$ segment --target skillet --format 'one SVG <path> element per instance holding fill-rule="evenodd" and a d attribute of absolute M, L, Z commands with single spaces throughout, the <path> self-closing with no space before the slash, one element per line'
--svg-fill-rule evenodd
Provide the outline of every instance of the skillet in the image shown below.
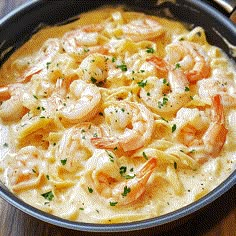
<path fill-rule="evenodd" d="M 228 18 L 226 13 L 224 13 L 225 6 L 216 9 L 212 7 L 213 3 L 208 4 L 204 1 L 179 0 L 174 1 L 135 0 L 131 2 L 127 0 L 104 0 L 100 1 L 70 0 L 69 5 L 67 1 L 41 1 L 34 0 L 22 6 L 12 13 L 0 20 L 0 50 L 2 55 L 0 62 L 1 65 L 11 54 L 16 49 L 40 28 L 46 25 L 63 24 L 77 15 L 82 12 L 106 5 L 117 5 L 125 4 L 129 10 L 136 10 L 151 14 L 169 17 L 185 22 L 189 27 L 198 26 L 202 26 L 206 31 L 208 42 L 222 48 L 232 60 L 236 60 L 232 50 L 232 46 L 236 41 L 236 30 L 235 25 Z M 156 227 L 160 231 L 184 222 L 188 218 L 214 201 L 236 184 L 236 171 L 234 171 L 225 181 L 214 190 L 201 199 L 183 208 L 163 216 L 137 222 L 108 225 L 92 224 L 73 222 L 61 219 L 38 210 L 21 201 L 11 193 L 0 183 L 0 196 L 14 206 L 27 213 L 41 220 L 63 227 L 82 231 L 97 232 L 107 232 L 130 231 L 146 229 Z M 232 8 L 227 10 L 232 12 Z"/>

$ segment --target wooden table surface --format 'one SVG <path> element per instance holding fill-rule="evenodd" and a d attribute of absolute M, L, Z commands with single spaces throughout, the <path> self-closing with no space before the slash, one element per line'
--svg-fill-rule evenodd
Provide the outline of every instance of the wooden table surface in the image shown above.
<path fill-rule="evenodd" d="M 236 236 L 236 186 L 222 196 L 185 223 L 166 232 L 158 235 L 165 236 L 202 235 L 203 236 Z M 22 212 L 9 204 L 0 198 L 0 236 L 52 236 L 61 236 L 68 235 L 66 236 L 87 235 L 91 235 L 89 233 L 70 230 L 48 224 L 32 217 Z M 0 0 L 0 18 L 1 18 L 15 8 L 30 0 Z M 146 231 L 144 235 L 157 235 L 156 228 Z M 138 232 L 132 233 L 128 232 L 119 235 L 140 235 Z M 103 233 L 93 233 L 92 235 L 108 235 Z"/>

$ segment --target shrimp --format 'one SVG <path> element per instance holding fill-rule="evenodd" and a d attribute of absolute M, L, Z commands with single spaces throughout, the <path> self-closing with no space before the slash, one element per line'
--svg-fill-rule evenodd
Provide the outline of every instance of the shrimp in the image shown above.
<path fill-rule="evenodd" d="M 205 100 L 208 102 L 211 98 L 213 96 L 217 94 L 221 95 L 222 104 L 227 107 L 236 106 L 236 89 L 234 81 L 226 78 L 221 74 L 211 79 L 205 79 L 198 81 L 197 85 L 198 91 L 198 93 L 201 99 Z"/>
<path fill-rule="evenodd" d="M 187 77 L 190 83 L 196 83 L 197 81 L 210 76 L 211 70 L 208 58 L 205 52 L 201 46 L 195 43 L 184 41 L 180 41 L 182 42 L 178 42 L 167 45 L 166 50 L 167 55 L 166 56 L 165 60 L 170 64 L 176 68 L 174 69 L 179 69 L 183 70 Z"/>
<path fill-rule="evenodd" d="M 102 54 L 107 54 L 107 49 L 99 44 L 99 32 L 101 32 L 104 28 L 103 26 L 99 24 L 95 25 L 96 24 L 93 24 L 89 25 L 80 27 L 75 30 L 67 32 L 63 37 L 62 40 L 63 49 L 68 53 L 70 54 L 85 55 L 92 53 L 98 52 Z"/>
<path fill-rule="evenodd" d="M 84 59 L 81 63 L 79 67 L 79 74 L 82 79 L 83 80 L 87 82 L 94 83 L 99 85 L 105 83 L 105 81 L 108 76 L 108 63 L 107 61 L 108 57 L 98 53 L 93 53 L 95 54 L 91 54 Z"/>
<path fill-rule="evenodd" d="M 145 18 L 147 17 L 143 18 L 140 18 L 133 20 L 126 24 L 122 25 L 121 29 L 122 29 L 124 36 L 129 38 L 135 41 L 136 42 L 144 40 L 150 40 L 158 37 L 164 33 L 164 29 L 162 25 L 158 22 L 155 20 L 151 18 Z"/>
<path fill-rule="evenodd" d="M 13 160 L 10 160 L 9 166 L 6 170 L 7 184 L 11 187 L 13 191 L 18 191 L 36 186 L 40 183 L 43 173 L 47 173 L 48 165 L 47 167 L 47 162 L 43 160 L 43 156 L 42 154 L 36 147 L 32 146 L 28 146 L 23 148 L 15 155 Z"/>
<path fill-rule="evenodd" d="M 101 95 L 99 89 L 96 85 L 90 84 L 87 83 L 82 80 L 76 80 L 71 83 L 70 87 L 70 91 L 67 96 L 68 98 L 65 103 L 64 105 L 58 112 L 59 117 L 69 122 L 74 123 L 78 122 L 85 121 L 94 117 L 96 114 L 98 110 L 100 103 L 101 99 Z"/>
<path fill-rule="evenodd" d="M 135 150 L 147 144 L 151 137 L 154 127 L 154 118 L 152 114 L 145 106 L 141 104 L 137 104 L 130 102 L 120 102 L 111 106 L 110 106 L 105 109 L 105 119 L 110 125 L 113 132 L 112 132 L 111 136 L 103 137 L 92 138 L 91 140 L 94 146 L 98 148 L 107 149 L 122 148 L 125 152 Z"/>
<path fill-rule="evenodd" d="M 27 113 L 28 109 L 22 104 L 22 98 L 24 93 L 24 89 L 22 84 L 13 84 L 8 86 L 0 88 L 0 101 L 3 101 L 0 107 L 0 117 L 4 120 L 12 121 L 15 120 L 19 120 L 23 115 Z"/>
<path fill-rule="evenodd" d="M 34 74 L 37 74 L 48 67 L 48 66 L 51 62 L 51 61 L 60 50 L 61 48 L 60 42 L 59 40 L 55 38 L 51 38 L 46 41 L 34 57 L 31 59 L 32 61 L 27 69 L 24 72 L 22 77 L 21 75 L 19 79 L 17 79 L 18 82 L 25 83 L 29 81 Z"/>
<path fill-rule="evenodd" d="M 70 172 L 73 172 L 77 170 L 82 164 L 82 162 L 89 158 L 92 154 L 91 154 L 94 148 L 90 141 L 90 138 L 93 137 L 101 136 L 101 129 L 98 127 L 89 122 L 83 122 L 65 131 L 61 139 L 58 143 L 56 149 L 55 155 L 57 159 L 61 161 L 65 160 L 66 164 L 62 166 L 60 162 L 59 164 L 60 166 Z"/>
<path fill-rule="evenodd" d="M 190 95 L 189 82 L 186 77 L 184 73 L 180 70 L 174 70 L 170 69 L 167 63 L 162 59 L 156 57 L 152 57 L 149 61 L 157 65 L 157 69 L 159 72 L 159 67 L 162 74 L 167 72 L 167 79 L 159 79 L 156 77 L 148 77 L 146 81 L 146 86 L 140 89 L 140 96 L 144 103 L 151 109 L 157 112 L 164 113 L 175 112 L 190 100 Z"/>
<path fill-rule="evenodd" d="M 147 187 L 147 183 L 155 169 L 157 165 L 157 162 L 155 158 L 151 158 L 138 169 L 134 175 L 129 178 L 125 178 L 120 175 L 120 169 L 117 163 L 114 158 L 112 163 L 110 158 L 115 155 L 110 153 L 106 154 L 102 153 L 102 156 L 96 158 L 96 168 L 92 170 L 91 177 L 92 181 L 91 181 L 95 189 L 100 196 L 110 202 L 110 204 L 116 204 L 120 206 L 127 205 L 132 203 L 139 199 L 145 192 Z M 90 168 L 95 163 L 91 163 L 92 159 L 88 163 Z"/>
<path fill-rule="evenodd" d="M 200 127 L 196 127 L 190 124 L 187 125 L 181 129 L 180 134 L 184 136 L 184 144 L 194 149 L 202 149 L 203 153 L 201 157 L 201 161 L 209 157 L 217 157 L 222 149 L 226 140 L 228 131 L 224 123 L 224 118 L 223 107 L 221 101 L 221 95 L 216 95 L 212 97 L 212 113 L 210 125 L 208 127 L 205 132 L 200 129 L 205 126 L 203 121 L 200 125 L 197 121 L 197 123 Z"/>

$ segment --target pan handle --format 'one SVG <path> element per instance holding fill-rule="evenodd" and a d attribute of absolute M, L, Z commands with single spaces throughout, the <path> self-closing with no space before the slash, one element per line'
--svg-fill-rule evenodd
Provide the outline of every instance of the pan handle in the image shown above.
<path fill-rule="evenodd" d="M 230 18 L 235 24 L 236 22 L 236 1 L 234 0 L 212 0 L 221 7 L 228 13 L 230 14 Z"/>

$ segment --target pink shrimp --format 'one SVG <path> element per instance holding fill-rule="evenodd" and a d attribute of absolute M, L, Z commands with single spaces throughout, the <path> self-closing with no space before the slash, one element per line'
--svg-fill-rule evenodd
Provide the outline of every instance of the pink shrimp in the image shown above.
<path fill-rule="evenodd" d="M 171 65 L 176 67 L 174 68 L 183 70 L 187 77 L 189 81 L 189 82 L 194 83 L 204 78 L 208 78 L 210 76 L 211 70 L 206 54 L 201 46 L 195 43 L 185 41 L 169 44 L 166 48 L 167 55 L 165 60 Z"/>
<path fill-rule="evenodd" d="M 227 136 L 228 131 L 226 127 L 225 126 L 224 118 L 223 107 L 221 103 L 221 99 L 220 95 L 216 95 L 212 97 L 212 109 L 213 107 L 211 122 L 207 130 L 202 134 L 202 130 L 198 130 L 192 125 L 188 125 L 182 129 L 181 134 L 182 136 L 183 134 L 183 140 L 184 144 L 194 149 L 194 147 L 202 147 L 204 151 L 203 157 L 200 159 L 203 160 L 209 157 L 217 157 L 222 149 L 225 143 Z"/>
<path fill-rule="evenodd" d="M 100 171 L 96 175 L 94 174 L 91 176 L 96 177 L 93 181 L 95 188 L 101 196 L 109 200 L 111 204 L 119 205 L 119 206 L 131 204 L 137 200 L 143 195 L 146 190 L 147 183 L 151 175 L 154 171 L 157 165 L 157 162 L 155 158 L 151 158 L 137 171 L 133 178 L 129 179 L 121 180 L 117 180 Z"/>

